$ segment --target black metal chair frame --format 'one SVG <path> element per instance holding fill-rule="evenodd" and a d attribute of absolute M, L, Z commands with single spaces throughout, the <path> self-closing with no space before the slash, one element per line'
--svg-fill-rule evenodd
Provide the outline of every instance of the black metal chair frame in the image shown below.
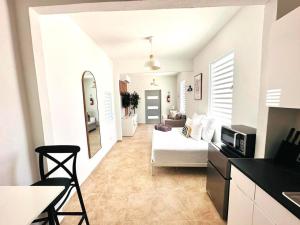
<path fill-rule="evenodd" d="M 33 223 L 42 222 L 43 225 L 47 223 L 47 221 L 51 225 L 59 224 L 58 216 L 82 216 L 78 224 L 80 225 L 85 221 L 87 225 L 89 225 L 89 221 L 87 215 L 80 188 L 77 176 L 76 168 L 76 164 L 77 154 L 80 150 L 80 146 L 66 145 L 53 145 L 51 146 L 43 146 L 39 147 L 35 150 L 39 155 L 39 166 L 41 181 L 46 181 L 49 177 L 52 174 L 59 169 L 63 169 L 70 177 L 70 185 L 66 191 L 64 195 L 59 201 L 63 200 L 62 201 L 57 208 L 56 206 L 57 202 L 50 204 L 44 212 L 47 212 L 48 216 L 43 218 L 40 218 L 33 221 Z M 82 212 L 58 212 L 63 206 L 67 200 L 73 188 L 77 189 L 76 190 L 77 194 L 81 208 Z M 44 167 L 45 157 L 57 164 L 56 166 L 46 173 L 45 172 Z M 71 154 L 63 160 L 61 161 L 54 158 L 51 154 Z M 73 158 L 72 168 L 72 172 L 64 165 L 72 159 Z"/>

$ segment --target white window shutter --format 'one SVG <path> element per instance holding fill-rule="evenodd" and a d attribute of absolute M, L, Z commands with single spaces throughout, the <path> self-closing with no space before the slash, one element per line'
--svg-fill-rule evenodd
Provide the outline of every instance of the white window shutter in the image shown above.
<path fill-rule="evenodd" d="M 186 94 L 185 89 L 186 83 L 185 85 L 185 80 L 182 80 L 180 83 L 180 112 L 182 113 L 186 113 Z"/>
<path fill-rule="evenodd" d="M 232 114 L 232 107 L 233 89 L 234 67 L 234 52 L 227 55 L 216 61 L 210 65 L 210 106 L 209 110 L 210 114 L 221 122 L 225 124 L 231 124 Z"/>
<path fill-rule="evenodd" d="M 112 94 L 109 92 L 105 92 L 104 95 L 104 116 L 106 121 L 110 121 L 113 120 L 113 116 L 112 99 Z"/>

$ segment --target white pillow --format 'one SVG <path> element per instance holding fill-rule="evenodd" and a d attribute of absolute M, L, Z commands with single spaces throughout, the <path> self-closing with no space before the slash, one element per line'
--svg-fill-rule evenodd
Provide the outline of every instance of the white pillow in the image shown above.
<path fill-rule="evenodd" d="M 192 127 L 192 119 L 191 118 L 187 118 L 185 124 L 187 126 Z"/>
<path fill-rule="evenodd" d="M 192 123 L 191 137 L 196 140 L 201 140 L 202 134 L 202 130 L 204 125 L 203 122 L 202 122 L 205 117 L 205 115 L 199 115 L 195 113 L 193 116 Z"/>
<path fill-rule="evenodd" d="M 204 125 L 202 132 L 202 139 L 208 142 L 211 142 L 214 134 L 216 124 L 215 126 L 215 119 L 211 118 L 205 118 L 205 121 L 203 121 Z"/>

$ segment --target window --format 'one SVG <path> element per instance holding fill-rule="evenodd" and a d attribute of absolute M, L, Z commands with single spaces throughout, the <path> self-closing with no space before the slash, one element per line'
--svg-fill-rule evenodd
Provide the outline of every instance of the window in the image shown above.
<path fill-rule="evenodd" d="M 186 100 L 185 85 L 186 87 L 185 82 L 185 80 L 182 80 L 180 83 L 180 111 L 181 113 L 185 113 L 186 107 Z"/>
<path fill-rule="evenodd" d="M 210 115 L 214 117 L 224 124 L 231 124 L 232 114 L 232 107 L 233 87 L 234 65 L 234 53 L 231 53 L 219 59 L 210 65 L 210 104 L 209 111 Z"/>
<path fill-rule="evenodd" d="M 104 95 L 104 116 L 106 121 L 110 121 L 113 120 L 113 116 L 112 101 L 112 94 L 109 92 L 105 92 Z"/>

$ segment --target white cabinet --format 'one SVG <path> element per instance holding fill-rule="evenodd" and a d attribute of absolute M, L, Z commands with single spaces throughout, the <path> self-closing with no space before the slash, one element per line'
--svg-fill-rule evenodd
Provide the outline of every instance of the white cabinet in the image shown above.
<path fill-rule="evenodd" d="M 252 181 L 241 172 L 237 169 L 235 167 L 231 167 L 231 173 L 232 183 L 235 183 L 246 196 L 252 200 L 254 199 L 255 189 L 255 183 Z"/>
<path fill-rule="evenodd" d="M 259 206 L 264 215 L 270 219 L 270 220 L 275 221 L 275 225 L 300 225 L 300 220 L 292 214 L 285 208 L 273 198 L 258 186 L 256 186 L 255 203 L 258 207 Z"/>
<path fill-rule="evenodd" d="M 235 167 L 231 165 L 231 175 L 232 179 L 230 183 L 229 203 L 228 214 L 228 225 L 300 225 L 300 220 L 279 203 L 267 193 L 263 190 Z"/>
<path fill-rule="evenodd" d="M 228 225 L 252 225 L 253 205 L 253 201 L 255 189 L 255 184 L 238 170 L 234 167 L 231 167 L 231 175 L 232 179 L 230 182 L 229 206 L 228 215 Z"/>
<path fill-rule="evenodd" d="M 252 223 L 253 207 L 253 203 L 251 199 L 233 182 L 231 180 L 230 187 L 229 207 L 228 216 L 228 225 L 251 225 Z"/>
<path fill-rule="evenodd" d="M 256 205 L 254 205 L 253 212 L 253 223 L 251 224 L 256 225 L 276 225 L 270 221 Z"/>
<path fill-rule="evenodd" d="M 300 108 L 300 103 L 299 99 L 300 95 L 300 90 L 299 86 L 300 82 L 300 77 L 299 73 L 300 69 L 300 65 L 299 61 L 300 55 L 300 7 L 299 7 L 277 21 L 273 23 L 271 31 L 267 55 L 267 85 L 268 89 L 267 96 L 267 105 L 269 106 L 291 108 Z"/>
<path fill-rule="evenodd" d="M 133 136 L 136 130 L 138 124 L 137 121 L 137 114 L 133 114 L 135 115 L 127 116 L 123 117 L 122 120 L 122 136 Z"/>

